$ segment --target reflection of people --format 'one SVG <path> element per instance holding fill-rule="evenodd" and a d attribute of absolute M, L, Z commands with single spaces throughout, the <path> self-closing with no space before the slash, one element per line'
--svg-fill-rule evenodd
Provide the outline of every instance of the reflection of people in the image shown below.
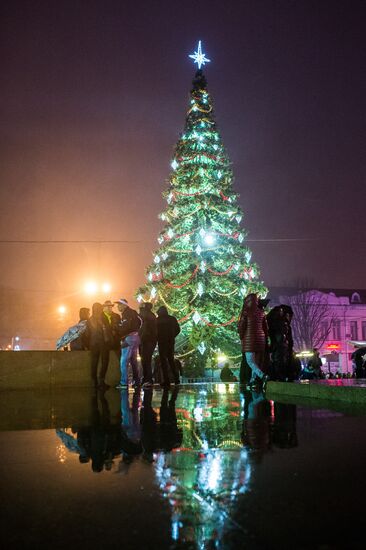
<path fill-rule="evenodd" d="M 135 388 L 132 399 L 132 406 L 130 407 L 128 390 L 121 391 L 121 412 L 122 416 L 121 431 L 121 450 L 122 458 L 121 465 L 128 466 L 136 456 L 140 455 L 142 451 L 141 440 L 141 431 L 138 413 L 140 401 L 140 388 Z"/>
<path fill-rule="evenodd" d="M 256 459 L 260 460 L 265 452 L 269 450 L 271 445 L 270 432 L 270 405 L 262 393 L 251 391 L 252 392 L 247 391 L 244 395 L 244 417 L 242 429 L 242 442 L 245 447 L 255 452 Z"/>
<path fill-rule="evenodd" d="M 161 306 L 158 310 L 157 326 L 158 348 L 159 349 L 160 365 L 163 376 L 163 380 L 162 385 L 166 387 L 170 385 L 169 376 L 169 367 L 173 374 L 175 385 L 180 383 L 179 373 L 176 369 L 174 358 L 175 337 L 180 333 L 180 327 L 177 319 L 173 316 L 168 314 L 167 308 L 165 306 Z"/>
<path fill-rule="evenodd" d="M 157 415 L 152 406 L 153 389 L 148 389 L 144 391 L 143 403 L 140 412 L 141 434 L 141 440 L 143 452 L 143 458 L 150 463 L 154 461 L 153 453 L 157 450 Z"/>
<path fill-rule="evenodd" d="M 89 345 L 87 332 L 84 332 L 74 340 L 70 342 L 70 351 L 81 351 L 89 349 Z M 81 307 L 79 311 L 79 322 L 84 321 L 88 321 L 90 317 L 90 309 L 85 307 Z"/>
<path fill-rule="evenodd" d="M 285 404 L 274 402 L 274 421 L 272 429 L 272 438 L 273 444 L 280 448 L 290 448 L 297 447 L 298 443 L 296 425 L 296 405 L 290 404 Z"/>
<path fill-rule="evenodd" d="M 109 406 L 107 401 L 103 392 L 97 392 L 92 398 L 92 419 L 90 425 L 76 427 L 75 429 L 77 436 L 77 443 L 79 451 L 79 459 L 80 463 L 86 463 L 91 461 L 91 467 L 94 472 L 100 472 L 104 469 L 109 470 L 112 468 L 113 460 L 120 452 L 120 424 L 111 424 Z M 101 406 L 101 412 L 99 409 L 99 403 Z"/>
<path fill-rule="evenodd" d="M 244 300 L 239 322 L 238 326 L 238 330 L 242 346 L 242 350 L 248 364 L 251 369 L 251 377 L 249 385 L 251 389 L 261 389 L 266 380 L 266 376 L 264 372 L 265 357 L 268 334 L 267 323 L 263 309 L 258 304 L 258 295 L 254 293 L 250 293 Z"/>
<path fill-rule="evenodd" d="M 149 388 L 153 385 L 152 372 L 152 358 L 157 342 L 157 322 L 155 314 L 152 311 L 152 303 L 146 302 L 140 305 L 140 316 L 142 320 L 142 325 L 139 332 L 140 338 L 140 349 L 141 361 L 143 372 L 143 384 L 144 388 Z"/>
<path fill-rule="evenodd" d="M 169 391 L 165 388 L 162 395 L 160 410 L 160 449 L 166 452 L 168 452 L 181 445 L 183 435 L 177 424 L 177 419 L 175 405 L 179 390 L 179 387 L 175 387 L 169 400 Z"/>
<path fill-rule="evenodd" d="M 234 373 L 231 369 L 229 365 L 229 363 L 225 363 L 222 369 L 221 368 L 220 379 L 223 382 L 236 382 L 237 378 Z"/>
<path fill-rule="evenodd" d="M 157 420 L 157 415 L 152 406 L 152 390 L 148 390 L 144 392 L 143 405 L 140 412 L 141 432 L 141 439 L 143 450 L 143 457 L 149 462 L 153 462 L 153 453 L 159 451 L 168 452 L 181 445 L 183 436 L 182 432 L 178 427 L 175 405 L 179 391 L 179 387 L 175 387 L 169 399 L 169 391 L 166 387 L 162 394 L 160 407 L 159 422 Z"/>

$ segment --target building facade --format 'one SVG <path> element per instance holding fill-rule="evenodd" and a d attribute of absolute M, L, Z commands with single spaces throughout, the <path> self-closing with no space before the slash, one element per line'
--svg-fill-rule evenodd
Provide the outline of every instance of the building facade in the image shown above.
<path fill-rule="evenodd" d="M 354 371 L 351 357 L 356 348 L 353 342 L 364 342 L 366 347 L 366 290 L 334 289 L 324 289 L 302 290 L 288 288 L 270 289 L 271 307 L 281 304 L 290 304 L 294 312 L 292 324 L 295 344 L 297 351 L 310 350 L 316 346 L 320 351 L 325 371 L 345 373 Z"/>

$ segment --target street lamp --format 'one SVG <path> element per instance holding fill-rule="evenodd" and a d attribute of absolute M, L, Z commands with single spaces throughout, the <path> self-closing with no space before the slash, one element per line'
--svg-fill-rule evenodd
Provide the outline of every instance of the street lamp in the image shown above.
<path fill-rule="evenodd" d="M 19 346 L 20 337 L 18 336 L 14 336 L 16 337 L 12 337 L 11 342 L 10 349 L 14 351 L 19 351 L 20 349 L 20 344 Z M 8 347 L 9 349 L 9 346 Z"/>
<path fill-rule="evenodd" d="M 102 292 L 106 294 L 109 294 L 111 292 L 111 288 L 112 288 L 110 283 L 106 282 L 105 281 L 102 285 Z"/>
<path fill-rule="evenodd" d="M 94 281 L 89 281 L 85 283 L 84 289 L 85 293 L 89 295 L 93 295 L 97 293 L 98 287 L 97 283 Z"/>
<path fill-rule="evenodd" d="M 67 310 L 66 306 L 64 305 L 60 305 L 57 310 L 58 312 L 61 316 L 65 315 L 65 314 Z"/>

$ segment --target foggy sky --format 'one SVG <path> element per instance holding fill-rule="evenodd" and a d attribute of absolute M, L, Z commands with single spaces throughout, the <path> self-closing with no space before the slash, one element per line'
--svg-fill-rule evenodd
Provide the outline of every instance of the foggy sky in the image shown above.
<path fill-rule="evenodd" d="M 244 213 L 243 225 L 251 238 L 268 240 L 249 243 L 266 285 L 284 285 L 301 276 L 310 276 L 322 287 L 365 287 L 365 234 L 364 211 L 366 163 L 365 114 L 365 35 L 366 7 L 363 1 L 205 1 L 201 2 L 45 1 L 8 1 L 1 7 L 1 153 L 0 232 L 2 240 L 130 240 L 139 242 L 127 244 L 54 244 L 18 245 L 0 244 L 2 263 L 0 285 L 31 290 L 56 290 L 67 296 L 78 291 L 85 279 L 94 277 L 113 282 L 114 296 L 130 296 L 144 280 L 144 268 L 149 264 L 161 223 L 156 216 L 165 207 L 161 194 L 166 187 L 174 146 L 184 125 L 189 92 L 195 69 L 188 55 L 194 51 L 200 38 L 211 62 L 205 70 L 221 135 L 233 165 L 235 184 Z M 277 238 L 309 239 L 283 243 L 269 241 Z"/>

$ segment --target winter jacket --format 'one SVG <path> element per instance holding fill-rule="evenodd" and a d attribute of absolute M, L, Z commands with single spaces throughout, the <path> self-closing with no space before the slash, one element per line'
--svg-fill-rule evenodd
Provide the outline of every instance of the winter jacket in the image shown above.
<path fill-rule="evenodd" d="M 103 314 L 111 330 L 113 340 L 111 346 L 112 349 L 119 349 L 120 347 L 120 342 L 119 329 L 121 321 L 121 316 L 114 312 L 111 312 L 111 315 L 109 316 L 104 312 Z"/>
<path fill-rule="evenodd" d="M 154 313 L 151 311 L 145 310 L 147 311 L 141 311 L 140 316 L 142 320 L 142 325 L 139 331 L 141 342 L 147 341 L 156 342 L 157 340 L 157 319 Z"/>
<path fill-rule="evenodd" d="M 168 343 L 174 342 L 175 338 L 180 332 L 180 328 L 179 324 L 177 320 L 174 316 L 168 315 L 159 315 L 157 319 L 157 335 L 159 343 Z"/>
<path fill-rule="evenodd" d="M 87 323 L 86 336 L 88 340 L 89 344 L 89 349 L 93 350 L 93 349 L 97 348 L 110 347 L 113 341 L 112 331 L 108 322 L 104 315 L 101 316 L 101 318 L 96 318 L 92 315 Z"/>
<path fill-rule="evenodd" d="M 251 307 L 246 306 L 245 302 L 238 325 L 238 330 L 242 345 L 242 352 L 264 352 L 266 347 L 268 335 L 268 330 L 267 323 L 264 311 L 258 307 L 257 300 L 253 298 L 253 303 Z"/>
<path fill-rule="evenodd" d="M 134 332 L 138 332 L 140 329 L 142 324 L 142 320 L 135 310 L 129 307 L 128 306 L 122 314 L 122 318 L 121 323 L 119 327 L 119 337 L 124 338 L 130 334 Z"/>
<path fill-rule="evenodd" d="M 89 348 L 88 334 L 87 331 L 74 340 L 70 342 L 70 350 L 73 351 L 79 351 L 88 350 Z"/>

